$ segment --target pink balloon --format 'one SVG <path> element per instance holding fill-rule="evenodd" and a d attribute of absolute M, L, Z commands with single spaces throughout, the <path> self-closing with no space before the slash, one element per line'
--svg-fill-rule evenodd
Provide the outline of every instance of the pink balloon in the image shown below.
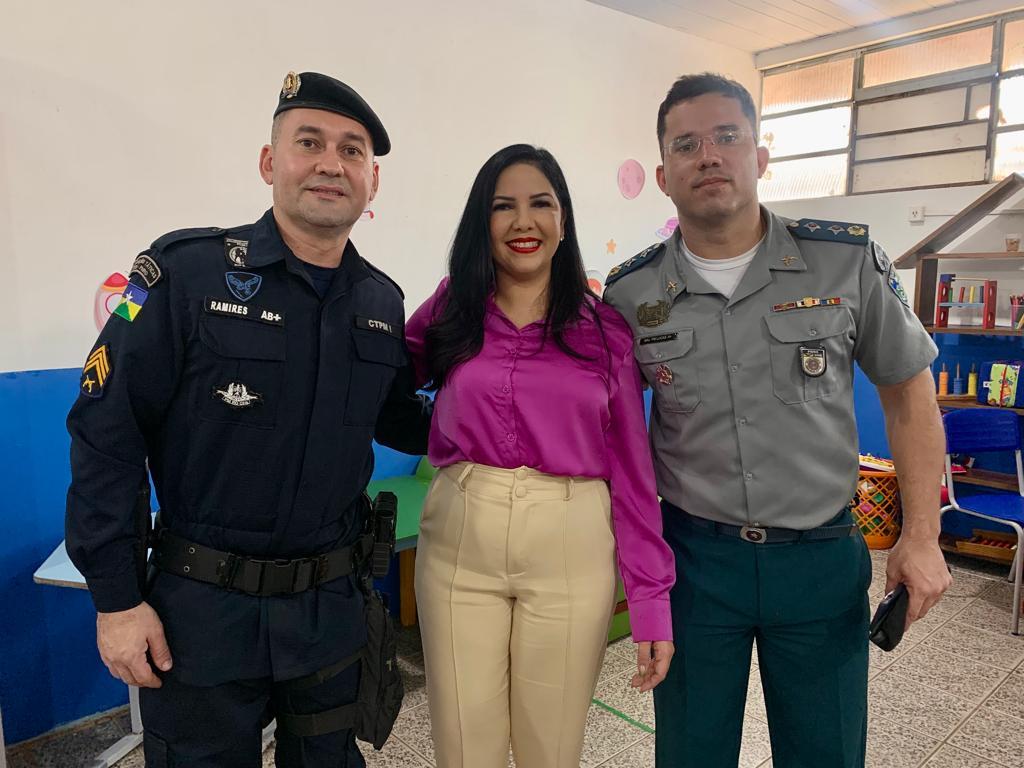
<path fill-rule="evenodd" d="M 637 197 L 643 188 L 645 181 L 645 171 L 638 161 L 632 159 L 628 159 L 619 166 L 618 173 L 618 186 L 621 193 L 626 199 L 633 199 Z"/>
<path fill-rule="evenodd" d="M 120 301 L 121 295 L 128 283 L 128 278 L 118 271 L 111 274 L 97 290 L 94 299 L 94 320 L 97 330 L 101 330 Z"/>

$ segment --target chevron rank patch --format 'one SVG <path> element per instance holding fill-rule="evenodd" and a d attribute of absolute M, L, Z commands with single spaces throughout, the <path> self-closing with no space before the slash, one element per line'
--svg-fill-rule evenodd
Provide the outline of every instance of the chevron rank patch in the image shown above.
<path fill-rule="evenodd" d="M 107 382 L 112 374 L 112 370 L 108 346 L 104 344 L 92 351 L 84 366 L 80 380 L 80 391 L 82 395 L 96 399 L 102 397 Z"/>
<path fill-rule="evenodd" d="M 135 284 L 129 282 L 122 295 L 120 302 L 112 313 L 130 322 L 134 321 L 148 297 L 148 292 Z"/>

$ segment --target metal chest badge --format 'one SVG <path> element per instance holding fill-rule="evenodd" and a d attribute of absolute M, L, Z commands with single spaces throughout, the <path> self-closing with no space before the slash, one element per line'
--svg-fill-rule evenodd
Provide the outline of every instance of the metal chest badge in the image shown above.
<path fill-rule="evenodd" d="M 637 319 L 639 324 L 644 327 L 656 327 L 662 324 L 668 320 L 671 308 L 671 305 L 666 300 L 660 300 L 652 305 L 645 302 L 640 304 L 637 310 Z"/>
<path fill-rule="evenodd" d="M 251 273 L 250 272 L 226 272 L 225 277 L 228 288 L 232 295 L 236 297 L 239 301 L 245 302 L 252 298 L 259 291 L 262 280 L 262 276 Z"/>
<path fill-rule="evenodd" d="M 263 402 L 262 395 L 249 389 L 244 383 L 232 382 L 225 385 L 223 389 L 213 388 L 213 397 L 236 409 L 250 408 Z"/>
<path fill-rule="evenodd" d="M 674 378 L 672 370 L 665 364 L 659 364 L 655 371 L 656 379 L 659 384 L 666 385 L 671 384 Z"/>
<path fill-rule="evenodd" d="M 801 345 L 799 348 L 800 364 L 802 372 L 807 376 L 811 378 L 816 378 L 822 376 L 825 372 L 827 368 L 827 361 L 826 352 L 823 347 L 814 347 Z"/>

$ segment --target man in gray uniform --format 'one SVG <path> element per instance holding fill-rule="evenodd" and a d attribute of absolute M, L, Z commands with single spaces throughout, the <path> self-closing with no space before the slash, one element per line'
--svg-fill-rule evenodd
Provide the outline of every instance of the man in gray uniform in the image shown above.
<path fill-rule="evenodd" d="M 742 86 L 714 74 L 680 77 L 659 110 L 658 135 L 664 164 L 657 169 L 658 184 L 677 206 L 680 226 L 671 238 L 626 261 L 609 273 L 605 297 L 633 325 L 637 361 L 654 393 L 652 440 L 667 537 L 676 555 L 678 579 L 672 594 L 674 631 L 679 649 L 667 678 L 655 691 L 658 768 L 732 768 L 737 765 L 752 643 L 755 637 L 776 768 L 846 768 L 865 764 L 869 556 L 847 509 L 857 478 L 857 434 L 852 400 L 854 360 L 879 389 L 902 491 L 905 529 L 888 560 L 887 589 L 903 581 L 910 592 L 909 621 L 922 617 L 951 583 L 938 545 L 939 491 L 944 441 L 930 368 L 937 349 L 907 304 L 906 295 L 886 255 L 861 225 L 807 220 L 787 221 L 758 206 L 757 181 L 767 166 L 768 151 L 756 143 L 757 117 L 751 97 Z"/>

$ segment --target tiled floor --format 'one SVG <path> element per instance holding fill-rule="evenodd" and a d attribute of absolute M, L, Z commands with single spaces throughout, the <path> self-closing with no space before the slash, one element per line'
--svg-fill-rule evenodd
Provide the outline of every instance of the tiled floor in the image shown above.
<path fill-rule="evenodd" d="M 887 654 L 871 647 L 870 710 L 867 765 L 871 768 L 1024 768 L 1024 638 L 1007 634 L 1013 588 L 1002 580 L 1006 570 L 959 558 L 953 561 L 955 586 L 924 620 L 915 625 L 895 652 Z M 633 646 L 628 638 L 610 645 L 588 720 L 582 767 L 639 768 L 654 765 L 654 716 L 651 696 L 636 694 L 627 684 L 635 662 Z M 419 637 L 415 630 L 401 633 L 400 664 L 406 676 L 407 696 L 392 738 L 380 754 L 366 749 L 370 768 L 422 768 L 435 765 L 429 729 Z M 10 750 L 10 768 L 81 766 L 128 730 L 127 715 L 122 712 L 15 747 Z M 771 768 L 769 738 L 759 679 L 755 672 L 751 677 L 740 764 L 741 768 Z M 875 578 L 870 598 L 876 604 L 884 587 L 885 553 L 873 553 Z M 118 764 L 118 768 L 137 768 L 144 763 L 137 751 Z M 273 766 L 272 750 L 268 750 L 263 765 Z"/>

